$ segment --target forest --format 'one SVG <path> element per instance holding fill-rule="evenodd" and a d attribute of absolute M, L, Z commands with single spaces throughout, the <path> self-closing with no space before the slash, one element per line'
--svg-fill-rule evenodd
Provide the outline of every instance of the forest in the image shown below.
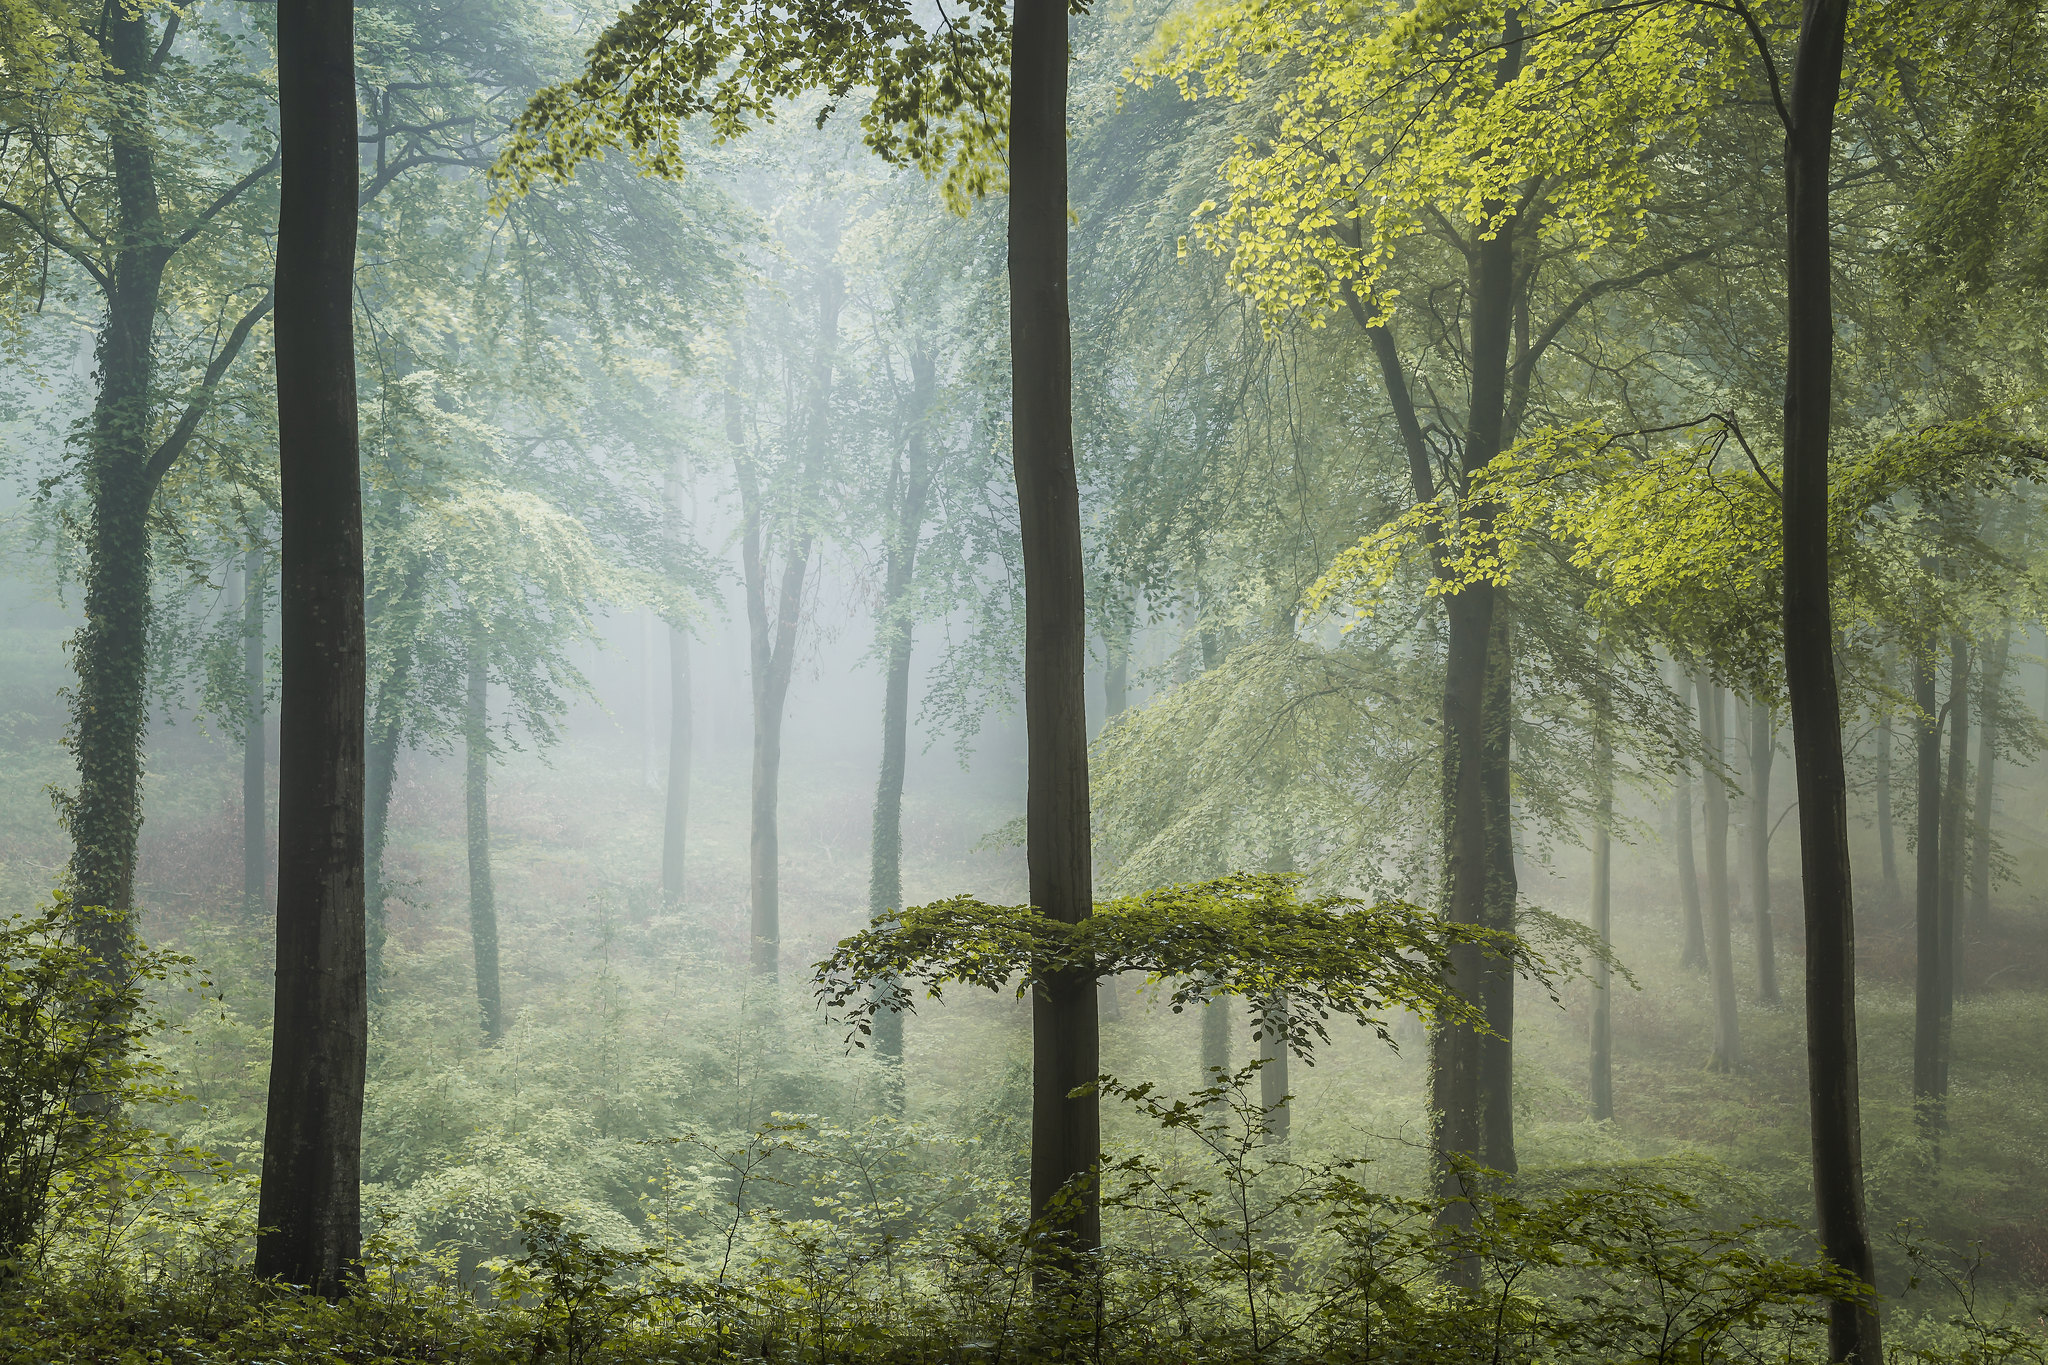
<path fill-rule="evenodd" d="M 1196 1365 L 2048 1365 L 2048 645 L 2048 7 L 2010 0 L 630 0 L 0 0 L 0 1365 L 695 1365 Z"/>

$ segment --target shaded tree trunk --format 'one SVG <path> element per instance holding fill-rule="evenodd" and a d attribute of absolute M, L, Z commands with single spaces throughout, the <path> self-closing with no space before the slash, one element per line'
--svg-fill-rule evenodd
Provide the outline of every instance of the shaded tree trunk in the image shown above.
<path fill-rule="evenodd" d="M 1596 779 L 1600 784 L 1592 834 L 1590 918 L 1592 931 L 1602 947 L 1611 946 L 1611 830 L 1613 809 L 1611 745 L 1603 716 L 1596 721 Z M 1592 962 L 1592 991 L 1589 1048 L 1589 1114 L 1596 1120 L 1608 1120 L 1614 1117 L 1612 1078 L 1612 1003 L 1610 966 L 1603 958 Z"/>
<path fill-rule="evenodd" d="M 357 119 L 352 6 L 340 0 L 291 0 L 279 6 L 277 38 L 283 183 L 277 239 L 275 348 L 280 445 L 282 682 L 275 1015 L 255 1258 L 255 1273 L 337 1296 L 360 1276 L 359 1161 L 367 1034 L 363 870 L 365 630 L 362 540 L 352 307 L 357 211 Z"/>
<path fill-rule="evenodd" d="M 1067 289 L 1067 6 L 1059 0 L 1016 0 L 1013 24 L 1008 225 L 1014 452 L 1025 587 L 1025 706 L 1027 733 L 1027 865 L 1030 903 L 1052 919 L 1076 924 L 1093 913 L 1086 714 L 1086 605 L 1079 499 L 1072 438 L 1071 351 Z M 1030 1192 L 1033 1217 L 1053 1224 L 1064 1250 L 1089 1253 L 1100 1245 L 1099 1195 L 1093 1175 L 1100 1153 L 1099 1105 L 1092 1086 L 1100 1067 L 1095 972 L 1085 966 L 1054 975 L 1033 992 L 1033 1099 Z M 1075 1266 L 1057 1256 L 1039 1268 L 1040 1287 L 1057 1288 Z"/>
<path fill-rule="evenodd" d="M 1941 1037 L 1943 1074 L 1948 1071 L 1954 1002 L 1960 962 L 1959 922 L 1964 891 L 1965 833 L 1968 815 L 1970 709 L 1972 661 L 1969 644 L 1958 634 L 1950 641 L 1949 696 L 1947 701 L 1949 754 L 1941 797 L 1941 825 L 1939 914 L 1944 970 L 1940 979 L 1941 1006 L 1944 1022 Z"/>
<path fill-rule="evenodd" d="M 1732 921 L 1728 865 L 1729 796 L 1722 776 L 1726 741 L 1725 692 L 1716 681 L 1703 672 L 1695 675 L 1704 758 L 1702 778 L 1704 849 L 1707 864 L 1705 917 L 1710 981 L 1714 1005 L 1714 1021 L 1710 1070 L 1730 1072 L 1741 1064 L 1739 1021 L 1732 951 Z"/>
<path fill-rule="evenodd" d="M 479 1018 L 486 1046 L 497 1043 L 503 1033 L 498 927 L 492 871 L 488 813 L 489 767 L 492 746 L 488 731 L 487 693 L 488 677 L 484 650 L 480 644 L 473 646 L 468 675 L 465 718 L 465 797 L 469 890 L 469 914 Z"/>
<path fill-rule="evenodd" d="M 1902 895 L 1897 866 L 1892 789 L 1892 765 L 1894 741 L 1894 726 L 1891 712 L 1888 707 L 1879 717 L 1875 735 L 1876 746 L 1874 779 L 1876 831 L 1880 856 L 1880 877 L 1879 902 L 1881 908 L 1897 907 Z"/>
<path fill-rule="evenodd" d="M 1122 714 L 1128 705 L 1129 652 L 1130 637 L 1127 631 L 1119 635 L 1114 633 L 1106 634 L 1105 641 L 1106 658 L 1104 684 L 1105 723 Z"/>
<path fill-rule="evenodd" d="M 1968 922 L 1979 930 L 1988 924 L 1992 871 L 1994 805 L 1996 796 L 1996 759 L 2001 736 L 2001 694 L 2009 657 L 2012 627 L 2008 624 L 1988 651 L 1982 667 L 1978 708 L 1978 756 L 1972 812 Z"/>
<path fill-rule="evenodd" d="M 244 708 L 243 781 L 243 894 L 245 917 L 253 923 L 261 917 L 265 909 L 268 861 L 266 803 L 267 748 L 265 726 L 264 600 L 266 589 L 265 555 L 260 545 L 253 545 L 246 551 L 243 578 Z"/>
<path fill-rule="evenodd" d="M 1845 46 L 1847 0 L 1805 0 L 1786 113 L 1787 325 L 1782 514 L 1785 661 L 1798 803 L 1806 949 L 1807 1064 L 1817 1223 L 1823 1250 L 1837 1266 L 1869 1285 L 1875 1281 L 1864 1199 L 1855 996 L 1854 917 L 1828 544 L 1828 493 L 1833 361 L 1830 195 L 1834 124 Z M 1830 1304 L 1830 1358 L 1882 1365 L 1881 1326 L 1872 1302 L 1843 1299 Z"/>
<path fill-rule="evenodd" d="M 1913 698 L 1917 709 L 1915 754 L 1916 872 L 1915 910 L 1916 958 L 1913 1090 L 1916 1114 L 1922 1131 L 1935 1132 L 1942 1128 L 1946 1089 L 1944 1028 L 1941 984 L 1946 975 L 1941 910 L 1941 738 L 1943 719 L 1938 706 L 1932 649 L 1924 647 L 1916 653 L 1913 665 Z"/>
<path fill-rule="evenodd" d="M 1206 1087 L 1216 1085 L 1227 1079 L 1232 1071 L 1231 1038 L 1235 1025 L 1232 997 L 1226 994 L 1216 994 L 1203 1006 L 1201 1018 L 1201 1086 Z"/>
<path fill-rule="evenodd" d="M 1693 834 L 1694 788 L 1690 766 L 1681 760 L 1674 780 L 1672 812 L 1672 839 L 1681 903 L 1682 936 L 1681 967 L 1703 972 L 1707 965 L 1705 923 Z M 1689 717 L 1693 716 L 1690 679 L 1680 671 L 1675 678 L 1666 677 Z"/>
<path fill-rule="evenodd" d="M 892 472 L 894 514 L 887 547 L 881 620 L 886 665 L 881 758 L 872 823 L 869 907 L 871 920 L 903 906 L 901 875 L 902 836 L 901 817 L 907 758 L 908 714 L 913 644 L 913 623 L 907 611 L 930 487 L 925 419 L 936 390 L 935 358 L 921 349 L 911 355 L 912 385 L 904 467 Z M 873 1042 L 878 1056 L 891 1063 L 901 1063 L 903 1042 L 901 1013 L 887 1010 L 875 1017 Z"/>
<path fill-rule="evenodd" d="M 1745 836 L 1750 905 L 1757 956 L 1759 1000 L 1773 1006 L 1780 1000 L 1776 966 L 1770 879 L 1770 781 L 1775 758 L 1775 715 L 1767 703 L 1755 702 L 1748 709 L 1748 813 Z"/>

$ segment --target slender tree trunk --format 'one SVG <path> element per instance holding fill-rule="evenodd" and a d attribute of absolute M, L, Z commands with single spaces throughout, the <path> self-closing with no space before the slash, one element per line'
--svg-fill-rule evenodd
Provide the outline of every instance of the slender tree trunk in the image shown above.
<path fill-rule="evenodd" d="M 1722 775 L 1726 742 L 1725 692 L 1712 678 L 1703 672 L 1695 675 L 1705 762 L 1702 774 L 1704 842 L 1707 865 L 1705 913 L 1710 980 L 1714 1002 L 1713 1045 L 1709 1068 L 1718 1072 L 1730 1072 L 1742 1064 L 1733 959 L 1728 853 L 1729 799 Z"/>
<path fill-rule="evenodd" d="M 1511 933 L 1517 928 L 1518 892 L 1512 812 L 1511 772 L 1513 704 L 1512 689 L 1512 620 L 1505 592 L 1497 600 L 1488 650 L 1483 752 L 1488 869 L 1486 926 Z M 1491 1035 L 1480 1039 L 1481 1063 L 1480 1086 L 1484 1164 L 1491 1169 L 1511 1176 L 1519 1170 L 1514 1128 L 1513 1055 L 1516 974 L 1509 960 L 1489 954 L 1484 985 L 1486 1016 Z"/>
<path fill-rule="evenodd" d="M 1260 1024 L 1256 1041 L 1260 1062 L 1260 1103 L 1265 1115 L 1266 1141 L 1269 1145 L 1285 1144 L 1290 1138 L 1292 1112 L 1290 1078 L 1290 1057 L 1281 1023 L 1286 1009 L 1285 996 L 1272 1002 Z"/>
<path fill-rule="evenodd" d="M 1879 715 L 1877 726 L 1874 782 L 1876 813 L 1876 827 L 1880 856 L 1880 875 L 1879 906 L 1887 910 L 1898 905 L 1902 895 L 1895 848 L 1895 819 L 1892 796 L 1892 765 L 1894 741 L 1894 726 L 1892 712 L 1888 708 Z"/>
<path fill-rule="evenodd" d="M 1753 702 L 1749 708 L 1749 768 L 1748 815 L 1745 832 L 1750 904 L 1757 957 L 1760 1002 L 1772 1006 L 1779 1002 L 1770 878 L 1770 845 L 1772 830 L 1770 816 L 1770 786 L 1775 757 L 1775 716 L 1772 708 L 1764 702 Z"/>
<path fill-rule="evenodd" d="M 1013 22 L 1009 226 L 1014 465 L 1019 501 L 1026 606 L 1025 705 L 1027 732 L 1027 867 L 1031 905 L 1056 920 L 1076 924 L 1093 913 L 1087 748 L 1085 583 L 1078 488 L 1072 440 L 1071 353 L 1067 291 L 1067 105 L 1068 11 L 1064 0 L 1016 0 Z M 1031 1203 L 1034 1218 L 1052 1223 L 1064 1248 L 1082 1254 L 1100 1246 L 1099 1194 L 1093 1177 L 1100 1153 L 1099 1106 L 1092 1086 L 1100 1069 L 1095 973 L 1084 967 L 1053 975 L 1034 990 Z M 1059 1288 L 1075 1267 L 1064 1255 L 1042 1264 L 1039 1287 Z"/>
<path fill-rule="evenodd" d="M 743 508 L 742 560 L 749 616 L 754 727 L 750 853 L 751 967 L 759 975 L 774 976 L 779 966 L 779 784 L 782 728 L 813 538 L 808 530 L 791 531 L 772 616 L 767 594 L 762 499 L 752 465 L 745 453 L 736 396 L 727 396 L 728 438 L 735 448 Z M 818 345 L 813 371 L 801 484 L 805 497 L 814 496 L 829 435 L 834 358 L 844 286 L 838 270 L 828 268 L 820 279 Z"/>
<path fill-rule="evenodd" d="M 1949 714 L 1949 754 L 1941 800 L 1940 894 L 1938 899 L 1944 970 L 1940 979 L 1941 1007 L 1944 1023 L 1941 1035 L 1943 1076 L 1948 1075 L 1953 1011 L 1960 964 L 1959 922 L 1964 892 L 1967 810 L 1972 659 L 1969 644 L 1958 634 L 1950 641 Z"/>
<path fill-rule="evenodd" d="M 1941 754 L 1942 712 L 1938 709 L 1931 641 L 1926 642 L 1913 661 L 1913 691 L 1916 708 L 1916 891 L 1915 895 L 1916 963 L 1913 1095 L 1922 1131 L 1937 1132 L 1942 1128 L 1947 1085 L 1943 1064 L 1947 1053 L 1941 1035 L 1946 1026 L 1941 1005 L 1941 983 L 1946 975 L 1941 917 Z"/>
<path fill-rule="evenodd" d="M 1612 752 L 1604 715 L 1596 719 L 1596 779 L 1600 784 L 1592 838 L 1590 918 L 1592 931 L 1603 948 L 1611 945 L 1611 829 L 1613 815 Z M 1590 1058 L 1589 1113 L 1596 1120 L 1608 1120 L 1614 1117 L 1612 1078 L 1612 1001 L 1610 969 L 1604 957 L 1592 963 L 1592 992 L 1589 1048 Z"/>
<path fill-rule="evenodd" d="M 265 726 L 264 603 L 266 578 L 265 557 L 261 545 L 253 545 L 246 551 L 243 578 L 244 702 L 243 793 L 244 916 L 253 923 L 261 918 L 265 909 L 268 862 L 266 807 L 267 748 Z"/>
<path fill-rule="evenodd" d="M 692 764 L 692 681 L 689 637 L 686 631 L 672 627 L 667 631 L 670 662 L 670 729 L 664 821 L 662 884 L 664 903 L 672 908 L 683 900 L 688 807 Z"/>
<path fill-rule="evenodd" d="M 907 606 L 923 527 L 929 480 L 925 418 L 936 391 L 936 365 L 930 354 L 918 349 L 911 356 L 913 381 L 904 467 L 895 473 L 894 522 L 887 547 L 881 622 L 886 664 L 881 760 L 871 829 L 870 920 L 903 907 L 901 876 L 901 811 L 907 761 L 908 718 L 914 627 Z M 901 1013 L 888 1011 L 876 1016 L 873 1041 L 878 1056 L 891 1063 L 901 1063 L 903 1042 Z"/>
<path fill-rule="evenodd" d="M 1972 815 L 1968 923 L 1979 930 L 1988 924 L 1991 887 L 1996 759 L 2001 736 L 2001 694 L 2009 657 L 2011 628 L 2008 623 L 1986 655 L 1982 669 L 1978 709 L 1978 754 Z"/>
<path fill-rule="evenodd" d="M 488 731 L 487 691 L 488 676 L 483 646 L 473 646 L 468 675 L 465 720 L 465 785 L 469 887 L 469 912 L 479 1016 L 486 1046 L 495 1044 L 503 1035 L 498 928 L 492 872 L 488 811 L 489 766 L 492 749 Z"/>
<path fill-rule="evenodd" d="M 1695 851 L 1693 828 L 1694 787 L 1690 765 L 1681 760 L 1674 780 L 1672 815 L 1672 840 L 1681 904 L 1682 934 L 1681 967 L 1703 972 L 1707 965 L 1705 923 Z M 1689 718 L 1693 716 L 1690 680 L 1683 672 L 1667 678 Z"/>
<path fill-rule="evenodd" d="M 1128 687 L 1130 634 L 1126 631 L 1120 635 L 1107 633 L 1105 640 L 1106 663 L 1104 684 L 1105 724 L 1123 713 L 1128 704 Z"/>
<path fill-rule="evenodd" d="M 1201 1018 L 1201 1085 L 1205 1087 L 1215 1085 L 1229 1078 L 1232 1070 L 1231 1037 L 1235 1024 L 1232 995 L 1216 994 L 1203 1006 Z"/>
<path fill-rule="evenodd" d="M 283 182 L 277 238 L 275 346 L 280 443 L 282 682 L 275 1017 L 255 1260 L 255 1273 L 337 1296 L 360 1276 L 359 1161 L 367 1034 L 363 868 L 365 631 L 364 590 L 352 308 L 357 212 L 357 119 L 352 6 L 340 0 L 285 0 L 277 14 Z"/>

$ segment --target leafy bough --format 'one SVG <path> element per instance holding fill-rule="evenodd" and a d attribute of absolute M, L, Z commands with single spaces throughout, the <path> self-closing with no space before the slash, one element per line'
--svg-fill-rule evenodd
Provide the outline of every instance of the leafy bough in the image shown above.
<path fill-rule="evenodd" d="M 1576 975 L 1587 954 L 1605 952 L 1572 923 L 1546 915 L 1524 916 L 1550 954 L 1516 933 L 1450 922 L 1405 901 L 1370 903 L 1338 894 L 1303 898 L 1299 874 L 1239 874 L 1097 902 L 1093 916 L 1074 925 L 1056 921 L 1027 906 L 998 906 L 964 895 L 884 914 L 815 967 L 816 996 L 827 1011 L 848 1025 L 848 1041 L 859 1047 L 883 1012 L 914 1012 L 913 985 L 933 1000 L 955 984 L 1024 995 L 1041 980 L 1079 969 L 1098 977 L 1136 971 L 1166 986 L 1175 1012 L 1218 995 L 1242 995 L 1252 1002 L 1257 1037 L 1275 1036 L 1311 1065 L 1316 1044 L 1329 1042 L 1329 1020 L 1350 1017 L 1393 1046 L 1387 1015 L 1404 1008 L 1444 1026 L 1489 1031 L 1473 984 L 1456 980 L 1452 951 L 1469 946 L 1540 985 L 1555 1001 L 1560 981 Z"/>

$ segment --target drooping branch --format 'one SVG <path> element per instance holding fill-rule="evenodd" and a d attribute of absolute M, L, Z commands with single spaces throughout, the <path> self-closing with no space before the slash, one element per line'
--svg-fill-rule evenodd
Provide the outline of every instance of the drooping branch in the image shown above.
<path fill-rule="evenodd" d="M 152 455 L 144 470 L 145 486 L 153 490 L 169 472 L 188 446 L 199 424 L 209 409 L 219 383 L 243 346 L 255 326 L 270 310 L 274 301 L 274 293 L 267 290 L 262 299 L 239 319 L 208 366 L 198 391 L 192 398 L 171 433 Z"/>

